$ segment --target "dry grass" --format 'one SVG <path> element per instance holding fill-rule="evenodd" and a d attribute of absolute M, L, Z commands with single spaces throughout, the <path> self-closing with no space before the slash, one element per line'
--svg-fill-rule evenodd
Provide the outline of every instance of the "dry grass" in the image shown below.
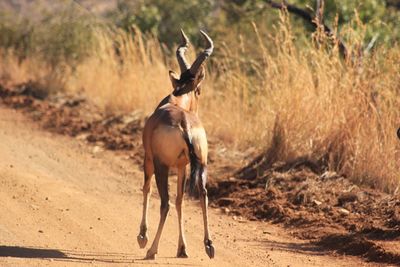
<path fill-rule="evenodd" d="M 343 61 L 335 47 L 309 45 L 300 49 L 295 46 L 287 21 L 282 16 L 282 25 L 272 40 L 275 46 L 270 46 L 259 36 L 258 50 L 247 50 L 243 40 L 229 40 L 229 43 L 240 43 L 232 48 L 219 43 L 204 86 L 201 102 L 201 116 L 209 133 L 230 145 L 243 149 L 254 146 L 261 150 L 268 148 L 273 138 L 280 141 L 277 159 L 284 160 L 305 156 L 324 161 L 330 169 L 345 173 L 356 182 L 369 184 L 394 193 L 400 182 L 400 143 L 396 136 L 396 130 L 400 122 L 400 50 L 398 46 L 388 49 L 381 47 L 371 56 L 358 60 Z M 18 64 L 11 54 L 1 61 L 0 78 L 20 82 L 28 79 L 39 80 L 56 88 L 63 88 L 68 91 L 83 92 L 106 110 L 117 112 L 128 112 L 134 110 L 142 110 L 144 114 L 149 114 L 161 98 L 172 90 L 168 77 L 168 69 L 178 69 L 174 59 L 166 56 L 155 38 L 146 38 L 146 44 L 138 31 L 133 39 L 123 31 L 111 34 L 98 34 L 99 49 L 96 55 L 84 60 L 73 72 L 64 67 L 61 75 L 55 75 L 53 70 L 43 65 L 36 59 L 31 57 Z M 119 45 L 119 57 L 115 53 L 115 40 Z M 359 47 L 356 40 L 350 47 Z"/>
<path fill-rule="evenodd" d="M 168 94 L 170 89 L 169 83 L 168 72 L 165 62 L 165 58 L 161 50 L 161 47 L 155 38 L 148 38 L 145 46 L 142 36 L 138 30 L 135 39 L 132 39 L 129 34 L 121 31 L 116 34 L 111 38 L 107 35 L 103 35 L 99 37 L 101 46 L 97 56 L 87 60 L 78 66 L 74 78 L 68 84 L 68 90 L 82 90 L 92 99 L 106 110 L 114 112 L 118 111 L 127 112 L 137 109 L 141 110 L 146 114 L 152 111 L 162 97 Z M 119 57 L 115 53 L 113 42 L 119 43 Z"/>

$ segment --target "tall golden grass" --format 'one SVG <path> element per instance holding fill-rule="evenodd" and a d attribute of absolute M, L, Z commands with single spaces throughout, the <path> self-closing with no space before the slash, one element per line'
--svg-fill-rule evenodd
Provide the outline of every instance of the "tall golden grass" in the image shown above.
<path fill-rule="evenodd" d="M 234 46 L 215 43 L 217 49 L 209 69 L 201 96 L 200 113 L 209 134 L 238 149 L 253 147 L 265 151 L 271 144 L 271 140 L 279 140 L 276 159 L 289 160 L 302 156 L 325 161 L 329 169 L 343 173 L 359 184 L 368 184 L 390 192 L 398 192 L 400 181 L 400 143 L 396 136 L 396 130 L 400 122 L 400 48 L 397 44 L 391 48 L 380 47 L 371 55 L 343 60 L 339 54 L 337 47 L 329 45 L 330 41 L 317 33 L 315 40 L 320 40 L 300 48 L 296 46 L 286 17 L 282 15 L 282 22 L 275 35 L 261 36 L 255 27 L 254 35 L 260 40 L 257 46 L 248 44 L 239 36 L 237 40 L 224 40 Z M 38 81 L 46 85 L 74 92 L 82 92 L 107 111 L 122 112 L 141 110 L 144 115 L 149 114 L 163 97 L 172 91 L 168 76 L 168 69 L 178 69 L 173 56 L 167 56 L 155 37 L 144 37 L 136 30 L 134 39 L 126 32 L 98 33 L 98 52 L 78 65 L 73 71 L 64 66 L 62 74 L 56 75 L 52 69 L 33 56 L 19 62 L 9 53 L 1 61 L 0 78 L 15 82 L 22 82 L 29 79 Z M 350 54 L 358 55 L 350 49 L 358 50 L 360 37 L 349 44 Z M 119 56 L 115 52 L 115 43 L 119 46 Z M 188 56 L 194 60 L 194 52 Z"/>

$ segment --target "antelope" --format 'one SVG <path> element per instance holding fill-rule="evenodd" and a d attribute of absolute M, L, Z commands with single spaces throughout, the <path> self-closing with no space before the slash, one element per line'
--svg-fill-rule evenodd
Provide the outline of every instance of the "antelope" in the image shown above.
<path fill-rule="evenodd" d="M 206 253 L 210 258 L 214 258 L 214 248 L 210 237 L 208 221 L 208 200 L 206 187 L 207 177 L 207 162 L 208 148 L 206 134 L 198 116 L 198 100 L 201 90 L 200 85 L 205 77 L 205 70 L 203 64 L 212 53 L 214 47 L 211 39 L 205 32 L 200 31 L 207 44 L 206 48 L 191 65 L 186 60 L 185 53 L 189 46 L 189 41 L 185 33 L 181 30 L 182 41 L 176 51 L 177 59 L 181 73 L 179 77 L 175 72 L 169 70 L 169 75 L 173 88 L 173 92 L 162 100 L 145 124 L 143 135 L 143 146 L 145 151 L 144 164 L 143 209 L 142 220 L 140 226 L 140 232 L 137 238 L 140 248 L 145 248 L 148 240 L 147 231 L 147 216 L 150 194 L 152 177 L 155 173 L 156 184 L 161 200 L 159 225 L 153 242 L 146 255 L 145 259 L 154 259 L 158 251 L 158 247 L 163 228 L 169 208 L 168 176 L 170 168 L 176 167 L 177 171 L 177 189 L 176 206 L 179 228 L 179 235 L 177 257 L 188 258 L 184 233 L 182 205 L 186 182 L 186 167 L 190 163 L 189 195 L 193 196 L 197 185 L 203 215 L 204 229 L 204 242 Z"/>

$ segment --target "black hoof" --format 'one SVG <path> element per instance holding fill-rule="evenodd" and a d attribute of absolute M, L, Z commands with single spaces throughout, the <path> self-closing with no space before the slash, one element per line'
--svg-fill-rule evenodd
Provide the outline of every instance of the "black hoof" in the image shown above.
<path fill-rule="evenodd" d="M 139 245 L 140 248 L 145 248 L 146 245 L 148 241 L 148 238 L 146 234 L 145 235 L 139 234 L 137 237 L 137 241 Z"/>
<path fill-rule="evenodd" d="M 212 244 L 211 240 L 207 240 L 205 243 L 205 248 L 206 252 L 210 259 L 214 258 L 215 254 L 215 250 Z"/>
<path fill-rule="evenodd" d="M 185 247 L 182 246 L 179 250 L 178 248 L 177 257 L 178 258 L 188 258 L 188 253 L 187 255 Z"/>

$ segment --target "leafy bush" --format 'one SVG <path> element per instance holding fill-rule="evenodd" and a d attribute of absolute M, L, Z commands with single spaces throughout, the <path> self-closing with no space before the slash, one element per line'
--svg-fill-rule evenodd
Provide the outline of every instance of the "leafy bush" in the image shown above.
<path fill-rule="evenodd" d="M 159 37 L 160 40 L 170 46 L 176 42 L 176 36 L 182 27 L 185 31 L 191 38 L 195 44 L 198 40 L 198 29 L 205 29 L 213 20 L 212 12 L 216 7 L 216 1 L 212 0 L 184 0 L 180 1 L 160 0 L 145 0 L 135 1 L 123 0 L 118 2 L 118 8 L 110 14 L 111 18 L 115 21 L 116 25 L 128 31 L 134 26 L 139 28 L 142 32 L 147 33 L 149 32 Z"/>
<path fill-rule="evenodd" d="M 96 49 L 96 36 L 95 32 L 97 26 L 94 20 L 84 14 L 77 12 L 74 8 L 70 7 L 43 16 L 39 20 L 35 20 L 19 16 L 13 13 L 2 13 L 0 19 L 0 47 L 7 49 L 13 49 L 21 59 L 33 54 L 42 56 L 44 60 L 53 66 L 63 63 L 71 65 L 74 65 L 86 58 Z"/>

